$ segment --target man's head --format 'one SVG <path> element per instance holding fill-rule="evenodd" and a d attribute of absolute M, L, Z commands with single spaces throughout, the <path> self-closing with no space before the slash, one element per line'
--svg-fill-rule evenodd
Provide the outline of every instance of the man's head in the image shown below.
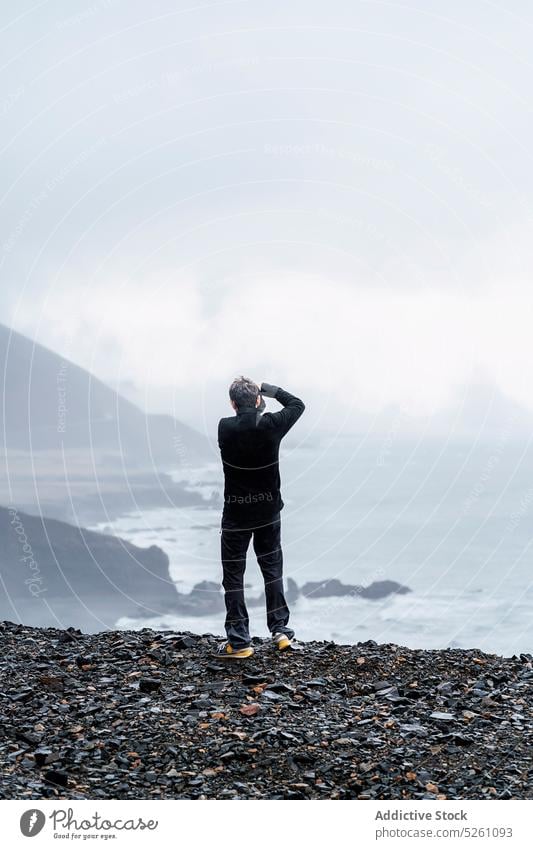
<path fill-rule="evenodd" d="M 243 376 L 240 376 L 233 381 L 229 389 L 230 402 L 235 410 L 245 407 L 259 407 L 261 400 L 260 390 L 257 384 L 250 379 Z"/>

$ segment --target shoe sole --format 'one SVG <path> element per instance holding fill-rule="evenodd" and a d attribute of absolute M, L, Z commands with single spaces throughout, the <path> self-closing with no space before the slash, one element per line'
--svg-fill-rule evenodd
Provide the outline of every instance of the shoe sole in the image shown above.
<path fill-rule="evenodd" d="M 253 650 L 248 653 L 244 654 L 234 653 L 221 655 L 217 654 L 213 654 L 212 657 L 217 659 L 226 661 L 227 660 L 231 661 L 234 660 L 244 660 L 254 656 L 254 652 Z"/>
<path fill-rule="evenodd" d="M 278 651 L 282 652 L 286 651 L 291 648 L 292 642 L 289 640 L 282 640 L 276 643 L 276 647 Z"/>

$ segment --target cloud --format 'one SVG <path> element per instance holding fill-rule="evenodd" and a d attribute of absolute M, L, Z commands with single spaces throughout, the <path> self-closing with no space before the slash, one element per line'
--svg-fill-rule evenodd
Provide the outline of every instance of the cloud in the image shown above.
<path fill-rule="evenodd" d="M 445 408 L 456 397 L 457 387 L 481 372 L 514 400 L 533 410 L 530 388 L 533 376 L 529 339 L 533 308 L 533 295 L 526 282 L 503 283 L 487 291 L 382 287 L 373 290 L 365 280 L 339 281 L 297 273 L 266 273 L 233 278 L 214 307 L 208 286 L 190 277 L 174 277 L 170 271 L 135 282 L 126 278 L 92 285 L 89 297 L 82 298 L 77 285 L 59 292 L 44 305 L 39 324 L 31 323 L 38 340 L 67 355 L 113 385 L 136 383 L 149 408 L 153 398 L 167 398 L 167 410 L 176 398 L 211 392 L 213 387 L 223 387 L 238 372 L 286 385 L 315 399 L 317 417 L 323 416 L 332 402 L 341 410 L 359 409 L 372 415 L 391 405 L 400 405 L 411 416 L 425 416 Z"/>

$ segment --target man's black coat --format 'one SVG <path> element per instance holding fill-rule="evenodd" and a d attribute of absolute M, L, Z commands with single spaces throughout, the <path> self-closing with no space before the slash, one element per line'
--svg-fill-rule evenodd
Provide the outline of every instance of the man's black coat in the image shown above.
<path fill-rule="evenodd" d="M 261 387 L 261 394 L 267 397 L 273 397 L 283 405 L 283 409 L 274 413 L 267 412 L 262 415 L 255 407 L 249 406 L 239 408 L 236 415 L 221 419 L 218 428 L 218 443 L 220 448 L 225 478 L 223 518 L 240 522 L 268 520 L 284 507 L 280 489 L 279 458 L 279 447 L 281 440 L 302 414 L 305 408 L 304 402 L 279 387 L 263 383 Z"/>

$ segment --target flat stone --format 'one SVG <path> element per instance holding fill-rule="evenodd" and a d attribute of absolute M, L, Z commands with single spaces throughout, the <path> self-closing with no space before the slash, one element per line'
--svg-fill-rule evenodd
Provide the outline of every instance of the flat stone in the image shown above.
<path fill-rule="evenodd" d="M 430 714 L 430 718 L 436 720 L 449 722 L 450 721 L 455 721 L 456 717 L 452 714 L 438 711 L 435 711 Z"/>

